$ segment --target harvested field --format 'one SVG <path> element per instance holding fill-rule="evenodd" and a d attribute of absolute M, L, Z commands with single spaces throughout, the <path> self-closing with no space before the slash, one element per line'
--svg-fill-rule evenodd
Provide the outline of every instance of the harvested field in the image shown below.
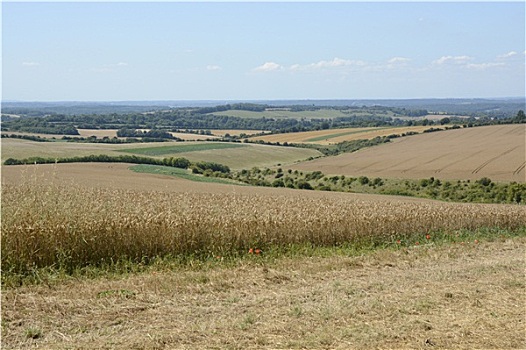
<path fill-rule="evenodd" d="M 410 127 L 380 127 L 354 128 L 334 129 L 313 131 L 293 133 L 275 134 L 255 137 L 251 140 L 261 140 L 266 142 L 297 143 L 333 144 L 345 141 L 350 141 L 362 139 L 372 139 L 376 137 L 381 137 L 396 134 L 400 135 L 404 133 L 412 132 L 421 133 L 425 130 L 430 128 L 430 126 L 412 126 Z"/>
<path fill-rule="evenodd" d="M 81 137 L 86 137 L 95 136 L 98 138 L 108 137 L 111 138 L 117 137 L 117 129 L 78 129 L 79 133 Z"/>
<path fill-rule="evenodd" d="M 379 251 L 371 255 L 284 259 L 273 262 L 255 259 L 232 268 L 219 266 L 207 269 L 163 270 L 111 279 L 84 280 L 70 279 L 58 284 L 50 280 L 50 284 L 2 290 L 2 349 L 159 349 L 163 348 L 180 349 L 211 348 L 236 349 L 372 349 L 388 347 L 398 349 L 526 349 L 524 298 L 526 291 L 524 276 L 526 239 L 519 239 L 440 246 L 431 245 L 399 250 Z"/>
<path fill-rule="evenodd" d="M 416 179 L 434 177 L 440 179 L 468 179 L 475 180 L 484 177 L 488 177 L 495 181 L 509 181 L 526 182 L 525 168 L 526 160 L 526 125 L 497 125 L 436 132 L 397 139 L 390 143 L 358 151 L 296 164 L 291 168 L 306 171 L 321 171 L 326 174 L 333 174 L 355 176 L 367 175 L 372 177 L 395 178 L 409 178 Z"/>

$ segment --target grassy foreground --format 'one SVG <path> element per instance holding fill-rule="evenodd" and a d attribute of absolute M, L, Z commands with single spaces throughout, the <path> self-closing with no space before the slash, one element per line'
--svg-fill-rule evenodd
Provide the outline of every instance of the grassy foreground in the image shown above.
<path fill-rule="evenodd" d="M 427 242 L 418 246 L 397 247 L 352 255 L 341 254 L 286 257 L 274 260 L 261 255 L 252 255 L 233 266 L 219 263 L 181 268 L 153 268 L 143 273 L 85 280 L 73 278 L 36 285 L 5 289 L 2 294 L 2 349 L 50 348 L 55 349 L 161 349 L 166 348 L 189 349 L 201 348 L 214 349 L 374 349 L 378 348 L 415 349 L 433 348 L 438 349 L 522 349 L 526 347 L 526 337 L 524 333 L 524 297 L 526 290 L 524 275 L 526 238 L 522 237 L 509 238 L 504 234 L 478 241 L 438 244 Z"/>

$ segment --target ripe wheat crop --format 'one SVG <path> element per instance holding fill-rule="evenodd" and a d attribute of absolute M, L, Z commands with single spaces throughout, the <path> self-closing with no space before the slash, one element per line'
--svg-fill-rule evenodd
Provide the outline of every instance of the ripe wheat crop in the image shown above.
<path fill-rule="evenodd" d="M 251 247 L 268 248 L 298 244 L 311 244 L 316 246 L 392 242 L 398 239 L 425 235 L 430 232 L 491 227 L 513 229 L 523 226 L 526 221 L 526 212 L 521 205 L 480 205 L 390 200 L 380 201 L 361 201 L 352 196 L 304 198 L 298 190 L 298 195 L 211 193 L 174 193 L 121 190 L 106 190 L 55 183 L 40 184 L 27 182 L 22 184 L 5 184 L 2 189 L 2 269 L 4 273 L 26 274 L 36 268 L 53 267 L 71 270 L 90 265 L 100 266 L 124 259 L 139 262 L 157 257 L 186 255 L 201 256 L 233 255 L 245 252 Z"/>

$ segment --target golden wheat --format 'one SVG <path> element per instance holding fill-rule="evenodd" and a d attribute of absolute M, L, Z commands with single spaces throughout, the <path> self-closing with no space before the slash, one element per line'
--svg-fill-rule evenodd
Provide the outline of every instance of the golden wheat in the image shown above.
<path fill-rule="evenodd" d="M 501 205 L 476 205 L 433 202 L 361 201 L 353 197 L 304 198 L 300 196 L 226 193 L 222 194 L 176 193 L 94 189 L 57 183 L 38 184 L 25 183 L 16 185 L 4 185 L 2 191 L 2 271 L 22 272 L 35 267 L 54 266 L 72 268 L 95 264 L 107 264 L 122 259 L 138 261 L 159 256 L 189 254 L 209 256 L 240 253 L 255 245 L 262 248 L 306 243 L 322 246 L 364 242 L 391 242 L 397 238 L 421 235 L 431 232 L 494 227 L 512 229 L 522 226 L 526 221 L 526 212 L 523 206 Z"/>

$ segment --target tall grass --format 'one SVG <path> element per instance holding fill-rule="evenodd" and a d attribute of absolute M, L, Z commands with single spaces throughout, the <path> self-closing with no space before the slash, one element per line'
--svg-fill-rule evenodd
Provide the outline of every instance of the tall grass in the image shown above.
<path fill-rule="evenodd" d="M 331 246 L 343 244 L 380 244 L 406 237 L 420 237 L 430 232 L 491 227 L 513 229 L 523 226 L 526 221 L 524 206 L 512 205 L 479 205 L 425 202 L 376 201 L 360 201 L 351 196 L 310 198 L 289 195 L 235 194 L 172 193 L 97 189 L 58 183 L 39 184 L 37 180 L 16 185 L 4 185 L 2 189 L 2 273 L 27 274 L 36 268 L 53 267 L 69 271 L 89 265 L 100 266 L 123 260 L 138 262 L 158 257 L 185 255 L 201 256 L 234 255 L 245 252 L 250 247 L 264 248 L 301 244 L 311 244 L 317 246 Z"/>

